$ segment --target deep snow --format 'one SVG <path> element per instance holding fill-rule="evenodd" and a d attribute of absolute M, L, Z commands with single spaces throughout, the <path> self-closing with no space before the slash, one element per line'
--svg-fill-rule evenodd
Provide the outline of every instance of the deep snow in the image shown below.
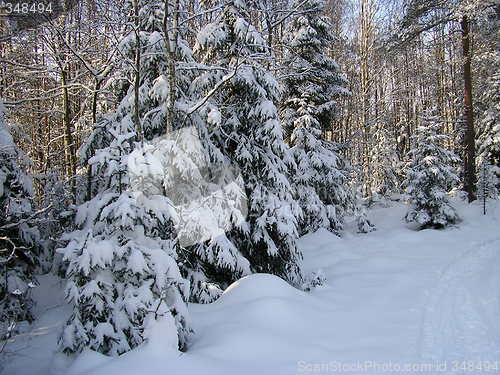
<path fill-rule="evenodd" d="M 160 374 L 285 374 L 306 373 L 375 374 L 392 372 L 400 366 L 414 366 L 408 372 L 432 374 L 450 373 L 468 360 L 475 366 L 484 365 L 482 370 L 462 371 L 469 374 L 500 374 L 500 370 L 485 367 L 500 362 L 500 202 L 490 203 L 488 215 L 483 217 L 481 207 L 454 201 L 463 221 L 456 226 L 443 230 L 416 230 L 402 221 L 406 207 L 400 204 L 388 208 L 381 207 L 370 210 L 370 216 L 378 230 L 367 234 L 354 234 L 354 227 L 348 227 L 342 239 L 323 231 L 301 238 L 305 269 L 310 272 L 322 269 L 327 279 L 326 284 L 308 293 L 296 290 L 277 277 L 261 274 L 246 277 L 231 285 L 219 300 L 209 305 L 189 305 L 196 333 L 188 353 L 180 353 L 171 349 L 172 344 L 163 340 L 161 334 L 169 325 L 158 324 L 151 342 L 114 360 L 89 351 L 73 361 L 56 352 L 56 341 L 62 325 L 70 310 L 62 301 L 62 283 L 52 276 L 43 276 L 35 297 L 39 301 L 38 310 L 39 318 L 26 334 L 7 344 L 3 360 L 4 374 L 60 375 L 101 374 L 111 375 Z"/>

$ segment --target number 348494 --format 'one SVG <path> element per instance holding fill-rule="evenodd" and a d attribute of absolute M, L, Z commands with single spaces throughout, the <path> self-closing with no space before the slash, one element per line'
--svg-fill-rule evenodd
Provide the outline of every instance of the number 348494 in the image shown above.
<path fill-rule="evenodd" d="M 29 2 L 11 2 L 3 0 L 0 3 L 0 16 L 7 16 L 24 15 L 36 13 L 53 13 L 52 2 L 49 1 L 45 2 L 35 2 L 37 1 Z"/>

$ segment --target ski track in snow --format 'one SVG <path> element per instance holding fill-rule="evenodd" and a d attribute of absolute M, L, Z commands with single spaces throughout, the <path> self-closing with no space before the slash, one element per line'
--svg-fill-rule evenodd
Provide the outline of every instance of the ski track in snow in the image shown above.
<path fill-rule="evenodd" d="M 427 306 L 422 327 L 421 355 L 424 360 L 431 360 L 450 363 L 454 361 L 493 361 L 500 358 L 500 276 L 498 269 L 500 262 L 500 238 L 479 243 L 472 249 L 461 254 L 458 259 L 446 268 L 432 293 Z"/>
<path fill-rule="evenodd" d="M 251 275 L 233 284 L 218 301 L 208 305 L 189 305 L 196 333 L 188 353 L 166 353 L 157 340 L 154 348 L 149 343 L 115 360 L 90 351 L 85 352 L 72 363 L 63 355 L 55 354 L 58 334 L 70 311 L 65 305 L 48 310 L 45 306 L 57 306 L 62 292 L 56 293 L 58 283 L 55 278 L 44 276 L 37 296 L 42 314 L 29 332 L 7 346 L 11 352 L 2 375 L 72 375 L 201 374 L 270 375 L 312 373 L 367 374 L 408 373 L 366 367 L 361 370 L 352 370 L 356 364 L 411 364 L 469 360 L 500 361 L 500 227 L 500 204 L 492 207 L 488 216 L 483 217 L 478 206 L 456 203 L 464 221 L 457 226 L 439 231 L 431 230 L 417 231 L 402 222 L 406 207 L 398 204 L 390 208 L 375 208 L 369 213 L 379 230 L 367 234 L 355 235 L 354 223 L 348 223 L 343 239 L 322 231 L 304 237 L 298 242 L 304 253 L 304 267 L 308 273 L 322 269 L 327 279 L 327 284 L 307 293 L 296 290 L 272 275 Z M 448 364 L 447 371 L 412 371 L 416 373 L 434 374 L 452 373 Z M 498 375 L 500 372 L 466 372 L 472 374 Z M 347 366 L 345 372 L 336 367 L 324 367 L 333 365 Z"/>

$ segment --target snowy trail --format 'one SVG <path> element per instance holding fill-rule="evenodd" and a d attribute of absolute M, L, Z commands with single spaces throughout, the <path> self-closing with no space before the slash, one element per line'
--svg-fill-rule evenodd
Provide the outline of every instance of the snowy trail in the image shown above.
<path fill-rule="evenodd" d="M 500 359 L 500 327 L 497 307 L 500 303 L 500 293 L 498 289 L 500 282 L 500 274 L 497 269 L 500 264 L 500 239 L 482 242 L 476 249 L 469 251 L 446 269 L 433 292 L 426 313 L 423 327 L 422 344 L 422 357 L 433 360 L 460 361 L 464 358 L 475 361 L 488 360 L 492 358 Z"/>
<path fill-rule="evenodd" d="M 344 238 L 338 238 L 324 231 L 303 237 L 299 242 L 304 254 L 304 267 L 310 272 L 322 269 L 327 279 L 326 285 L 305 294 L 272 275 L 254 275 L 236 282 L 212 305 L 190 305 L 196 336 L 188 353 L 166 353 L 149 345 L 112 360 L 91 352 L 85 353 L 70 366 L 69 375 L 85 374 L 124 375 L 168 373 L 173 374 L 209 374 L 268 375 L 312 373 L 363 374 L 406 373 L 381 368 L 389 364 L 401 366 L 464 360 L 500 361 L 500 230 L 500 205 L 484 218 L 477 207 L 458 206 L 465 220 L 458 227 L 440 231 L 431 230 L 417 231 L 401 222 L 405 208 L 399 205 L 391 208 L 379 208 L 371 211 L 371 215 L 378 228 L 376 232 L 363 235 L 353 234 L 348 228 Z M 50 359 L 38 374 L 64 374 L 65 360 L 51 355 L 55 348 L 55 343 L 45 351 Z M 443 370 L 416 368 L 409 373 L 440 374 Z M 466 372 L 470 374 L 500 374 L 499 370 L 483 372 Z M 23 374 L 8 369 L 5 374 Z"/>
<path fill-rule="evenodd" d="M 327 290 L 315 292 L 334 299 L 335 304 L 349 308 L 344 315 L 336 314 L 338 341 L 353 343 L 353 347 L 347 349 L 348 354 L 332 346 L 332 356 L 345 363 L 350 361 L 369 360 L 381 362 L 412 363 L 446 363 L 449 370 L 453 361 L 495 361 L 500 359 L 500 275 L 498 271 L 500 264 L 500 224 L 497 209 L 488 221 L 477 215 L 466 217 L 461 230 L 405 232 L 393 221 L 396 215 L 384 218 L 382 209 L 378 218 L 379 232 L 371 234 L 370 241 L 355 236 L 350 239 L 348 247 L 331 245 L 338 248 L 336 261 L 327 253 L 329 246 L 324 242 L 309 250 L 320 252 L 322 256 L 315 257 L 311 263 L 314 268 L 327 264 L 327 277 L 331 286 Z M 305 241 L 310 247 L 315 241 Z M 384 241 L 384 237 L 390 238 L 390 242 Z"/>

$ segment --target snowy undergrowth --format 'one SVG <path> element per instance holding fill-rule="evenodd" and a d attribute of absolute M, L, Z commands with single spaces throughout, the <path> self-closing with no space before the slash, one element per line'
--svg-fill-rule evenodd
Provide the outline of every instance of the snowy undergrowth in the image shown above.
<path fill-rule="evenodd" d="M 136 374 L 291 374 L 314 370 L 314 365 L 349 366 L 361 362 L 410 364 L 449 360 L 500 360 L 500 275 L 497 268 L 500 263 L 500 205 L 490 206 L 487 217 L 482 215 L 481 207 L 454 201 L 463 222 L 444 230 L 417 230 L 402 221 L 406 207 L 375 208 L 369 212 L 379 230 L 366 234 L 355 234 L 355 223 L 348 223 L 344 238 L 339 238 L 325 231 L 303 237 L 299 244 L 305 255 L 305 269 L 309 272 L 321 269 L 326 277 L 326 284 L 307 293 L 296 290 L 277 277 L 261 274 L 245 277 L 229 287 L 218 301 L 208 305 L 189 305 L 196 333 L 188 353 L 177 352 L 172 344 L 164 341 L 161 333 L 169 329 L 168 321 L 151 328 L 151 342 L 114 360 L 88 350 L 73 362 L 61 355 L 55 355 L 57 335 L 69 311 L 60 301 L 61 285 L 54 278 L 45 277 L 37 294 L 39 318 L 29 332 L 9 343 L 5 350 L 10 353 L 4 369 L 5 374 L 131 375 Z M 334 371 L 336 367 L 330 367 L 330 373 L 385 373 L 369 368 L 362 371 Z"/>

